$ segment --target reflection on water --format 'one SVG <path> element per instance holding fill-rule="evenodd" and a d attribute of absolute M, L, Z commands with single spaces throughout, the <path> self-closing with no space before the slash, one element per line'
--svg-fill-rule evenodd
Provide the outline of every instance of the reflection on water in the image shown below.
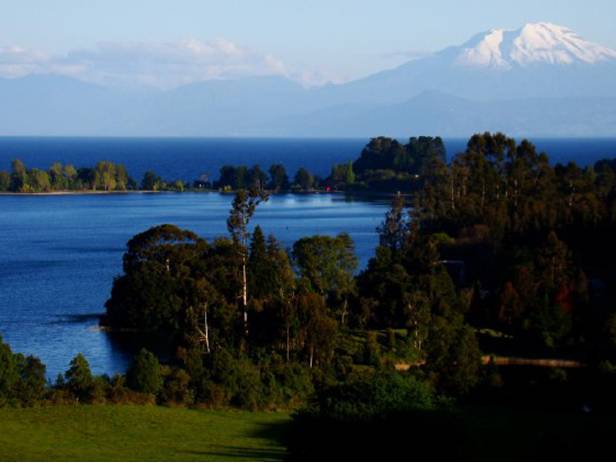
<path fill-rule="evenodd" d="M 76 196 L 0 196 L 0 333 L 15 351 L 37 355 L 47 364 L 49 377 L 53 377 L 66 369 L 71 358 L 78 352 L 84 353 L 97 373 L 113 374 L 124 370 L 134 351 L 134 338 L 125 334 L 110 335 L 98 329 L 98 315 L 104 312 L 104 302 L 108 298 L 114 276 L 120 273 L 122 256 L 127 240 L 135 234 L 157 224 L 170 223 L 193 230 L 208 240 L 227 233 L 226 220 L 232 195 L 184 193 L 179 194 L 84 195 Z M 376 228 L 383 218 L 389 202 L 386 197 L 354 198 L 331 194 L 315 195 L 276 195 L 258 208 L 253 222 L 260 225 L 266 234 L 273 233 L 287 248 L 302 236 L 317 234 L 335 234 L 345 230 L 353 237 L 362 267 L 367 264 L 377 242 Z M 160 341 L 151 342 L 153 348 L 162 346 Z"/>

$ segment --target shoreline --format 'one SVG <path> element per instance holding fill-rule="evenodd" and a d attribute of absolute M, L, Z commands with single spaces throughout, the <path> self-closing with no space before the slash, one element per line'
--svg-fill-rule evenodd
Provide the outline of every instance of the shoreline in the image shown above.
<path fill-rule="evenodd" d="M 96 191 L 92 190 L 76 191 L 70 191 L 39 192 L 26 193 L 18 192 L 0 192 L 0 196 L 61 196 L 84 195 L 102 195 L 125 194 L 141 194 L 164 193 L 164 191 L 144 190 L 109 191 Z"/>
<path fill-rule="evenodd" d="M 232 195 L 237 191 L 201 190 L 171 191 L 165 190 L 136 190 L 114 191 L 104 191 L 84 190 L 82 191 L 69 191 L 37 192 L 29 193 L 21 192 L 0 192 L 0 197 L 5 196 L 24 196 L 29 197 L 33 196 L 37 197 L 42 196 L 79 196 L 102 195 L 120 195 L 143 194 L 185 194 L 189 193 L 198 194 L 209 194 Z M 371 192 L 361 191 L 363 192 L 338 190 L 332 191 L 322 191 L 318 190 L 310 191 L 289 191 L 267 192 L 268 195 L 342 195 L 360 197 L 368 197 L 389 198 L 397 192 Z M 409 196 L 409 193 L 403 193 L 403 196 Z"/>

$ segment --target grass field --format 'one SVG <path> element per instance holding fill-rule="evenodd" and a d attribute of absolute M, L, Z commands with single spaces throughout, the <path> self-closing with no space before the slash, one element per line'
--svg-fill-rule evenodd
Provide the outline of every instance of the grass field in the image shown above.
<path fill-rule="evenodd" d="M 28 461 L 119 460 L 184 460 L 280 460 L 285 458 L 287 452 L 280 442 L 282 434 L 290 421 L 289 415 L 284 413 L 257 413 L 234 411 L 214 411 L 179 409 L 150 406 L 57 406 L 27 409 L 0 408 L 0 461 L 24 460 Z"/>

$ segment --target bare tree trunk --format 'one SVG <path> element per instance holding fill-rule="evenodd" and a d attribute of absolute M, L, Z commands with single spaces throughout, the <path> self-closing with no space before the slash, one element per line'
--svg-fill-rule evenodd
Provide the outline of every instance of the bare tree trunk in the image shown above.
<path fill-rule="evenodd" d="M 246 262 L 246 257 L 245 252 L 243 256 L 242 267 L 242 294 L 243 314 L 244 334 L 248 337 L 248 321 L 247 300 L 248 295 L 247 292 L 247 285 Z"/>
<path fill-rule="evenodd" d="M 206 309 L 204 313 L 204 338 L 206 346 L 206 351 L 209 355 L 210 351 L 209 334 L 208 315 L 207 306 L 206 304 Z"/>
<path fill-rule="evenodd" d="M 314 351 L 314 347 L 312 344 L 310 347 L 310 348 L 309 367 L 312 368 L 313 366 Z"/>

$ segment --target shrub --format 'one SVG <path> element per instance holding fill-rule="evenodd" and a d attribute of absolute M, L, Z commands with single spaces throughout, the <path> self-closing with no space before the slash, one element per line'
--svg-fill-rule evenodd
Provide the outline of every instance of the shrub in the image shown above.
<path fill-rule="evenodd" d="M 31 356 L 25 357 L 19 353 L 16 357 L 16 361 L 19 373 L 19 378 L 15 386 L 16 395 L 23 406 L 32 406 L 38 403 L 44 399 L 46 394 L 46 367 L 38 358 Z"/>
<path fill-rule="evenodd" d="M 83 354 L 79 353 L 73 358 L 67 371 L 64 376 L 66 381 L 66 386 L 71 393 L 80 401 L 89 401 L 91 398 L 92 390 L 94 386 L 94 379 L 91 372 L 89 364 Z"/>
<path fill-rule="evenodd" d="M 161 400 L 163 403 L 177 405 L 187 405 L 193 403 L 194 397 L 193 393 L 189 386 L 190 384 L 190 377 L 184 369 L 178 368 L 172 368 L 166 375 L 163 388 L 160 395 Z"/>
<path fill-rule="evenodd" d="M 150 352 L 143 348 L 135 357 L 133 362 L 127 373 L 127 383 L 130 388 L 138 392 L 148 393 L 156 395 L 161 389 L 163 384 L 160 364 L 157 358 Z"/>
<path fill-rule="evenodd" d="M 349 422 L 367 421 L 392 414 L 418 410 L 429 410 L 434 408 L 436 403 L 433 391 L 429 385 L 412 376 L 389 372 L 379 372 L 367 377 L 361 377 L 355 380 L 327 387 L 319 391 L 311 407 L 310 412 L 324 418 L 336 421 Z"/>

